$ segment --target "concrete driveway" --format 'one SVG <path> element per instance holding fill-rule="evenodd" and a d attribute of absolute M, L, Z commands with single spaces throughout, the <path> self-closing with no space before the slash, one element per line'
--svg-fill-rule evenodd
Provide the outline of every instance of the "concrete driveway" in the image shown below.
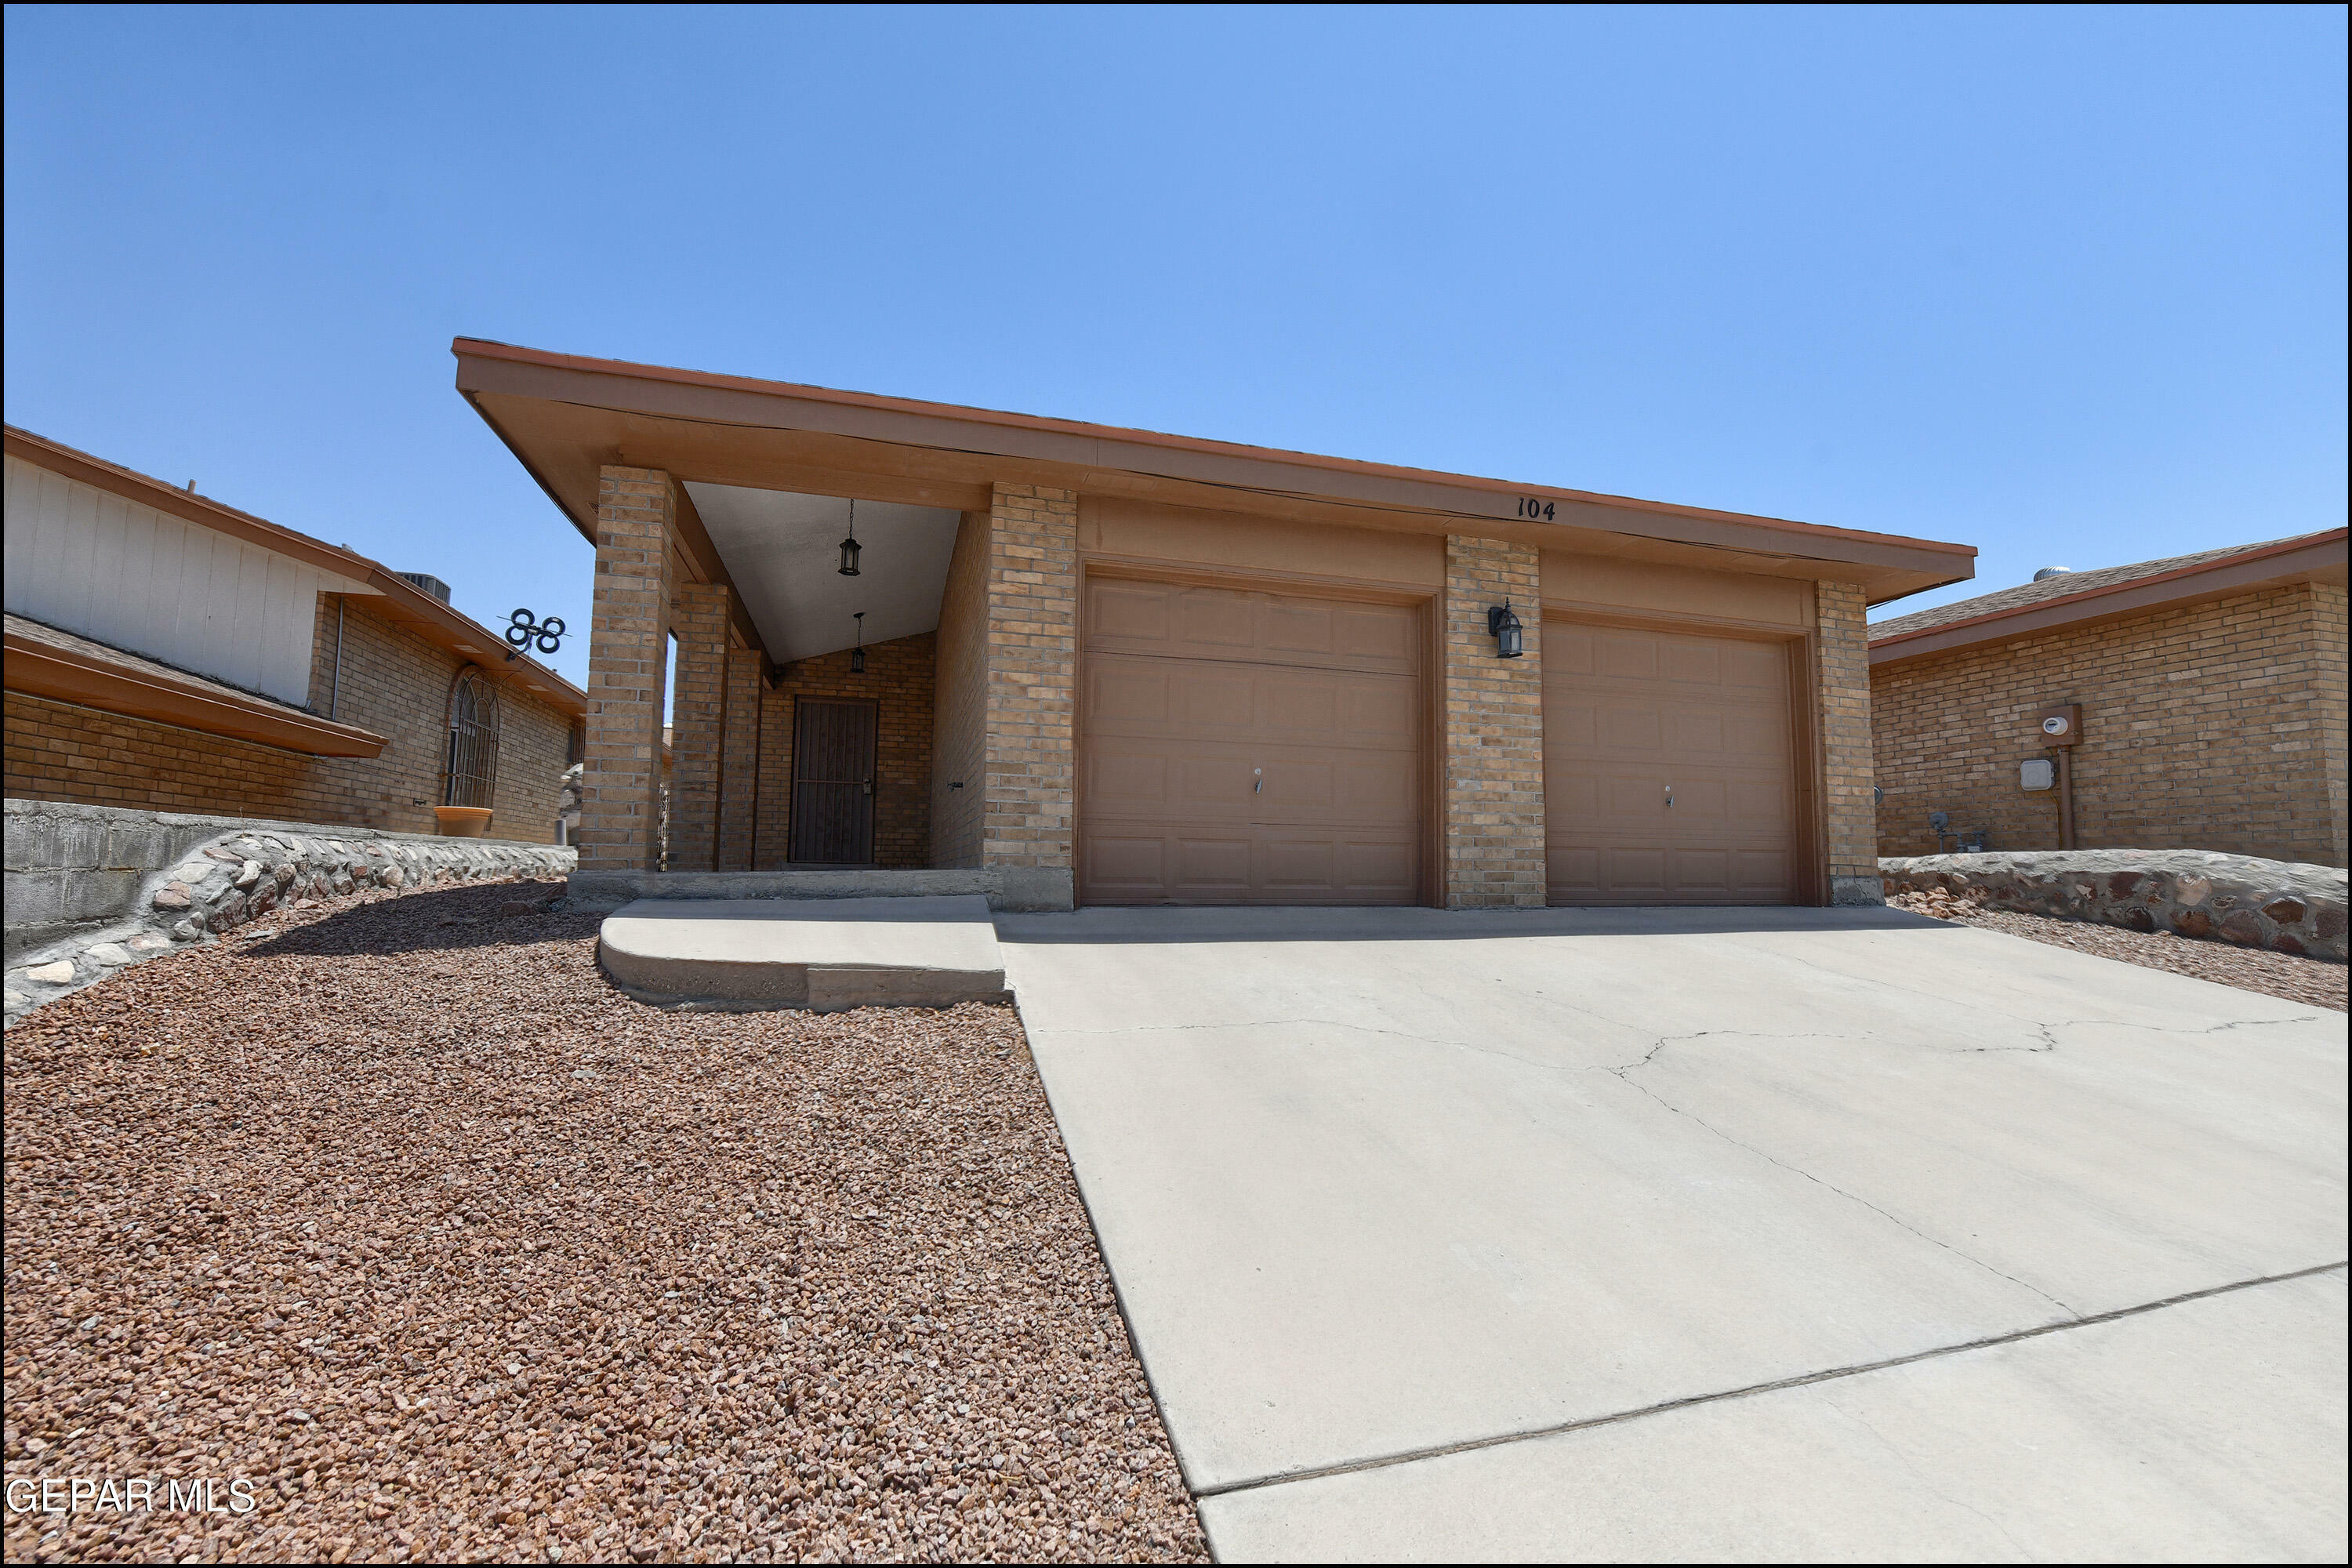
<path fill-rule="evenodd" d="M 2345 1016 L 1894 910 L 1517 911 L 1158 910 L 998 918 L 1007 977 L 1212 1542 L 1223 1559 L 2342 1559 L 2345 1553 Z"/>

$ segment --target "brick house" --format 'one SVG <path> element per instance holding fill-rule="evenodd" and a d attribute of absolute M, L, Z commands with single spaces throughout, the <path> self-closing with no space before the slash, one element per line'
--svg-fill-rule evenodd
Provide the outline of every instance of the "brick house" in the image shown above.
<path fill-rule="evenodd" d="M 667 868 L 763 872 L 811 867 L 982 868 L 1051 890 L 1054 903 L 1543 905 L 1547 903 L 1819 904 L 1876 900 L 1864 607 L 1971 574 L 1971 547 L 1056 420 L 457 341 L 457 388 L 596 550 L 580 849 L 583 869 L 653 870 L 658 861 L 656 752 L 673 643 L 677 660 Z"/>
<path fill-rule="evenodd" d="M 450 605 L 436 579 L 396 574 L 364 557 L 11 426 L 5 430 L 5 791 L 8 797 L 434 833 L 436 805 L 488 806 L 488 836 L 534 843 L 557 839 L 560 780 L 577 748 L 585 694 Z"/>
<path fill-rule="evenodd" d="M 2016 587 L 1874 624 L 1869 650 L 1882 854 L 1933 854 L 1939 847 L 1927 814 L 1945 811 L 1954 830 L 1987 829 L 1987 848 L 2192 848 L 2344 867 L 2347 854 L 2346 530 L 2093 571 L 2063 572 Z M 2069 755 L 2040 726 L 2051 709 L 2079 709 Z M 2074 843 L 2063 842 L 2070 805 Z"/>

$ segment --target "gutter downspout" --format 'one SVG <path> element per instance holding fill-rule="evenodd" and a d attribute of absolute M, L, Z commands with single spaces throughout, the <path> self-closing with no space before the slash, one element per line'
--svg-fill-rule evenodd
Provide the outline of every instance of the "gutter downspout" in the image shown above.
<path fill-rule="evenodd" d="M 348 601 L 348 595 L 338 595 L 338 621 L 331 689 L 330 720 L 336 720 L 339 711 L 340 669 L 343 641 L 344 617 Z"/>

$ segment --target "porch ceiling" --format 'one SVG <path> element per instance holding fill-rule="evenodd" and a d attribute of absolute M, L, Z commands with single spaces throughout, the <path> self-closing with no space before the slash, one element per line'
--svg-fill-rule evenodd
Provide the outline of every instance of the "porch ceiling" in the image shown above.
<path fill-rule="evenodd" d="M 935 630 L 960 518 L 957 510 L 858 500 L 856 534 L 863 547 L 860 575 L 847 578 L 838 574 L 838 545 L 846 529 L 849 501 L 845 498 L 689 481 L 685 486 L 772 660 L 780 664 L 848 648 L 856 641 L 856 612 L 865 611 L 865 641 L 872 644 Z"/>

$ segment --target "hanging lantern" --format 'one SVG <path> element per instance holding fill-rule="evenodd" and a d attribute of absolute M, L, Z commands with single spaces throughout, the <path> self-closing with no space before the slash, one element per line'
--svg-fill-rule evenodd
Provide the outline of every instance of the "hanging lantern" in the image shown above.
<path fill-rule="evenodd" d="M 859 563 L 860 546 L 855 536 L 855 499 L 849 501 L 849 521 L 848 535 L 839 544 L 840 554 L 839 575 L 856 576 L 860 574 Z"/>
<path fill-rule="evenodd" d="M 857 612 L 853 616 L 857 624 L 857 642 L 853 650 L 850 664 L 851 673 L 863 674 L 866 668 L 866 657 L 862 643 L 862 622 L 865 612 Z"/>
<path fill-rule="evenodd" d="M 1523 626 L 1507 601 L 1503 606 L 1490 606 L 1488 614 L 1489 631 L 1497 640 L 1497 657 L 1501 658 L 1516 658 L 1523 656 L 1522 640 Z"/>

